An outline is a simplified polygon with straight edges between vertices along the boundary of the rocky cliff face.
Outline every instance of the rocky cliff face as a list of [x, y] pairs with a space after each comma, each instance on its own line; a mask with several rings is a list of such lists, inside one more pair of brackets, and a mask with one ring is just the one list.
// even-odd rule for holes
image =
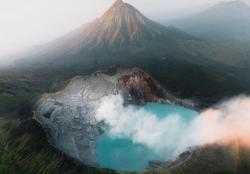
[[61, 91], [51, 94], [45, 94], [38, 103], [37, 108], [35, 113], [35, 117], [47, 131], [50, 143], [60, 150], [72, 157], [86, 164], [96, 166], [96, 154], [95, 149], [96, 141], [99, 135], [102, 134], [102, 129], [100, 124], [95, 117], [95, 111], [102, 97], [110, 95], [122, 95], [124, 99], [125, 104], [143, 104], [146, 102], [163, 102], [185, 105], [189, 104], [171, 95], [165, 90], [149, 75], [143, 71], [137, 68], [127, 70], [114, 67], [106, 71], [100, 72], [87, 76], [78, 76], [72, 79], [70, 83]]

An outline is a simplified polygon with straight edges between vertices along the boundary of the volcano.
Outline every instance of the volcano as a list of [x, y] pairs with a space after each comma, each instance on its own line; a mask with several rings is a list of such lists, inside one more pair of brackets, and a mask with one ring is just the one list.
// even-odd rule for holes
[[[102, 16], [93, 21], [83, 25], [70, 33], [54, 41], [19, 56], [23, 57], [13, 66], [19, 74], [33, 74], [47, 78], [53, 81], [72, 77], [76, 75], [93, 73], [101, 69], [106, 69], [113, 65], [117, 65], [127, 68], [138, 67], [148, 72], [163, 84], [168, 89], [177, 93], [184, 98], [188, 98], [197, 96], [203, 100], [206, 106], [213, 102], [222, 96], [234, 94], [243, 91], [249, 90], [248, 70], [238, 68], [238, 65], [248, 65], [244, 61], [240, 61], [238, 52], [230, 48], [218, 46], [192, 36], [178, 29], [171, 26], [167, 27], [160, 24], [149, 19], [139, 12], [137, 9], [121, 0], [117, 0]], [[204, 81], [202, 87], [198, 82]], [[232, 79], [234, 79], [234, 83], [232, 86]], [[230, 85], [232, 88], [225, 88]]]
[[[93, 22], [80, 28], [78, 35], [82, 42], [82, 46], [90, 45], [95, 46], [106, 46], [113, 47], [117, 45], [122, 45], [134, 43], [139, 42], [143, 42], [150, 41], [156, 38], [163, 38], [167, 39], [172, 38], [183, 38], [184, 34], [176, 29], [172, 28], [167, 28], [157, 23], [152, 21], [139, 12], [137, 9], [121, 0], [117, 0], [114, 4], [109, 10], [105, 12], [103, 16], [97, 19]], [[187, 37], [187, 35], [184, 36]]]
[[166, 27], [149, 19], [139, 12], [137, 9], [121, 0], [117, 0], [102, 16], [91, 22], [85, 24], [68, 34], [52, 42], [35, 49], [30, 56], [25, 55], [24, 57], [31, 57], [53, 58], [65, 58], [65, 56], [74, 56], [78, 58], [83, 56], [87, 52], [95, 53], [99, 51], [102, 56], [104, 50], [110, 52], [120, 52], [125, 50], [127, 54], [139, 49], [143, 51], [150, 49], [150, 50], [154, 49], [154, 52], [160, 52], [176, 48], [176, 43], [182, 40], [196, 40], [195, 38], [173, 27]]

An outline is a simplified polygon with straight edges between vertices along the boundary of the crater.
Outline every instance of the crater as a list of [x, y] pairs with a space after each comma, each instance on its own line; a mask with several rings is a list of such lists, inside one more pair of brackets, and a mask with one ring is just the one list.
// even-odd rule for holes
[[[118, 123], [121, 128], [108, 124], [113, 120], [106, 120], [107, 127], [105, 133], [100, 136], [97, 140], [96, 149], [96, 157], [98, 165], [103, 168], [113, 169], [119, 171], [125, 171], [129, 172], [136, 171], [142, 171], [146, 169], [151, 161], [165, 161], [173, 158], [174, 152], [179, 142], [173, 142], [179, 140], [172, 136], [178, 136], [178, 131], [182, 131], [177, 126], [175, 130], [173, 130], [173, 125], [168, 128], [168, 124], [174, 123], [174, 117], [179, 117], [181, 124], [189, 124], [198, 114], [196, 111], [175, 105], [152, 103], [148, 103], [143, 106], [131, 106], [125, 109], [131, 110], [133, 111], [126, 114], [120, 114], [121, 115], [114, 118], [125, 123]], [[158, 122], [153, 120], [150, 125], [149, 119], [163, 121], [164, 119], [166, 130], [161, 130], [152, 126], [157, 126]], [[138, 127], [136, 128], [127, 128], [131, 130], [125, 130], [127, 125], [124, 124], [130, 124], [131, 127]], [[159, 125], [162, 129], [164, 125], [159, 123]], [[148, 136], [148, 139], [141, 140], [141, 139]], [[111, 119], [110, 114], [105, 116]], [[148, 130], [144, 130], [146, 126], [148, 126]], [[113, 130], [111, 129], [125, 129], [123, 130]], [[149, 139], [154, 136], [155, 140]], [[151, 143], [153, 140], [160, 141]], [[138, 124], [146, 124], [144, 125], [138, 126]], [[130, 121], [124, 121], [124, 119], [128, 120], [131, 119]], [[114, 114], [118, 114], [120, 112], [115, 112]], [[128, 118], [118, 118], [120, 117], [126, 117]], [[145, 135], [149, 132], [150, 135]], [[138, 117], [136, 118], [131, 118], [129, 117]], [[161, 147], [165, 145], [167, 147]], [[165, 143], [161, 141], [166, 141]], [[165, 131], [166, 135], [164, 136]]]
[[[123, 69], [118, 67], [84, 76], [78, 76], [74, 78], [67, 84], [63, 90], [48, 94], [43, 95], [36, 105], [35, 118], [46, 130], [50, 144], [70, 157], [75, 159], [86, 165], [97, 167], [108, 168], [120, 171], [140, 171], [146, 169], [150, 161], [157, 160], [166, 160], [173, 156], [173, 148], [179, 140], [179, 135], [175, 136], [171, 135], [173, 131], [181, 131], [179, 126], [176, 130], [174, 121], [180, 121], [180, 126], [184, 125], [198, 113], [187, 108], [194, 106], [192, 102], [175, 97], [171, 92], [161, 87], [159, 83], [148, 74], [142, 70], [137, 68], [129, 69]], [[172, 144], [165, 144], [169, 142], [175, 142]]]

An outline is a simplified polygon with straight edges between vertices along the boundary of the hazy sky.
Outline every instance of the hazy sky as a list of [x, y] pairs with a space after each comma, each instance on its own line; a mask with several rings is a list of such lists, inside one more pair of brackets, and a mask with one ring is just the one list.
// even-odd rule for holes
[[[99, 16], [116, 0], [22, 0], [0, 0], [0, 62], [7, 59], [5, 55], [21, 49], [28, 48], [34, 45], [45, 43], [70, 31], [82, 24]], [[167, 19], [182, 16], [205, 8], [222, 0], [124, 0], [127, 2], [135, 6], [147, 16], [153, 19]]]

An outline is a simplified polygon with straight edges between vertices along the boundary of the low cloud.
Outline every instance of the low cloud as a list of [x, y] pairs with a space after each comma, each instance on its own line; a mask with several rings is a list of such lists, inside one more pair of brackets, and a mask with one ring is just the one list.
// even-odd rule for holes
[[108, 133], [112, 138], [130, 138], [135, 143], [143, 144], [158, 153], [164, 153], [168, 154], [168, 158], [172, 158], [189, 147], [211, 143], [229, 143], [236, 140], [239, 141], [245, 145], [250, 146], [250, 98], [243, 96], [237, 97], [223, 103], [213, 108], [206, 110], [200, 114], [190, 122], [184, 120], [185, 115], [172, 114], [168, 115], [164, 118], [158, 118], [154, 113], [144, 110], [146, 109], [131, 106], [123, 107], [123, 100], [121, 96], [109, 96], [103, 98], [97, 110], [96, 118], [100, 121], [103, 121], [110, 126]]

